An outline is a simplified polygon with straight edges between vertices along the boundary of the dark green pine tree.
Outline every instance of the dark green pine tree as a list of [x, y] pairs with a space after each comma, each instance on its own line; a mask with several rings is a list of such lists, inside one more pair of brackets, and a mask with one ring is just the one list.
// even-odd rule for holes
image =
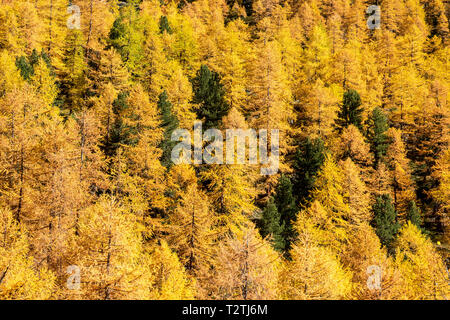
[[118, 148], [122, 145], [134, 145], [138, 142], [131, 137], [136, 137], [137, 135], [132, 133], [136, 133], [137, 128], [131, 127], [125, 123], [124, 119], [124, 115], [126, 111], [130, 108], [127, 102], [128, 96], [128, 92], [121, 92], [113, 103], [113, 121], [112, 125], [109, 139], [104, 139], [102, 144], [102, 148], [104, 152], [107, 156], [111, 157], [115, 155]]
[[[53, 67], [51, 62], [51, 58], [48, 54], [43, 48], [41, 51], [40, 57], [37, 59], [41, 58], [46, 64], [46, 65], [48, 68], [51, 76], [54, 77], [56, 76], [55, 71]], [[34, 67], [38, 60], [34, 58], [34, 49], [33, 52], [31, 56], [30, 57], [30, 61]], [[37, 56], [37, 51], [36, 54]]]
[[46, 53], [43, 48], [40, 55], [35, 48], [29, 57], [23, 56], [17, 57], [15, 64], [24, 80], [29, 80], [34, 74], [34, 67], [39, 61], [40, 58], [45, 62], [50, 71], [50, 75], [54, 77], [55, 75], [53, 68], [51, 64], [51, 60], [47, 53]]
[[385, 194], [378, 197], [375, 203], [372, 208], [374, 215], [372, 222], [373, 227], [382, 244], [387, 247], [389, 252], [392, 253], [392, 245], [400, 226], [397, 221], [397, 213], [392, 203], [392, 200], [389, 194]]
[[[31, 65], [33, 66], [38, 63], [40, 56], [36, 49], [33, 49], [32, 54], [28, 57], [30, 58], [28, 58]], [[45, 53], [43, 50], [41, 53], [41, 57], [43, 53]]]
[[247, 16], [251, 16], [253, 13], [253, 4], [254, 0], [242, 0], [242, 4], [244, 7], [246, 11], [247, 15]]
[[15, 63], [17, 68], [20, 72], [21, 75], [24, 80], [29, 80], [34, 73], [34, 69], [25, 56], [21, 56], [16, 58], [16, 62]]
[[284, 226], [282, 234], [281, 234], [284, 240], [286, 250], [289, 251], [292, 242], [295, 237], [295, 231], [293, 225], [296, 218], [297, 208], [293, 194], [293, 186], [290, 179], [286, 175], [281, 175], [276, 190], [274, 197], [275, 204], [279, 213], [281, 221], [281, 225]]
[[160, 17], [159, 24], [160, 33], [163, 34], [165, 32], [169, 33], [170, 34], [172, 33], [167, 16], [164, 15]]
[[412, 224], [416, 225], [419, 229], [423, 231], [421, 227], [422, 223], [422, 219], [420, 210], [416, 205], [415, 201], [410, 201], [408, 205], [407, 218], [407, 220], [411, 222]]
[[274, 197], [271, 197], [268, 202], [265, 208], [262, 210], [261, 217], [262, 218], [257, 221], [257, 225], [260, 231], [261, 236], [265, 238], [265, 237], [270, 236], [271, 238], [273, 247], [277, 250], [281, 252], [285, 251], [285, 243], [283, 235], [284, 227], [281, 221], [281, 216], [274, 201]]
[[366, 132], [366, 137], [370, 145], [371, 152], [374, 154], [375, 162], [374, 164], [376, 168], [379, 162], [385, 155], [389, 145], [389, 140], [385, 132], [389, 129], [388, 120], [381, 108], [377, 107], [374, 109], [366, 122], [367, 127]]
[[335, 127], [338, 132], [341, 133], [343, 129], [347, 127], [352, 124], [360, 130], [362, 130], [362, 115], [363, 109], [361, 106], [361, 101], [360, 96], [357, 91], [350, 89], [345, 92], [343, 97], [343, 101], [338, 112], [338, 117], [335, 122]]
[[300, 206], [305, 204], [309, 200], [311, 191], [314, 187], [318, 171], [324, 163], [325, 157], [325, 149], [324, 142], [319, 138], [312, 140], [308, 137], [301, 142], [298, 147], [295, 155], [293, 167], [294, 168], [293, 183], [293, 193], [296, 197], [297, 204]]
[[129, 34], [129, 29], [125, 23], [123, 16], [119, 16], [114, 22], [111, 28], [109, 33], [109, 37], [107, 41], [108, 45], [107, 48], [113, 47], [119, 52], [121, 56], [123, 61], [125, 61], [128, 54]]
[[193, 80], [193, 86], [194, 92], [193, 103], [198, 104], [197, 115], [198, 118], [204, 120], [204, 126], [205, 130], [211, 128], [217, 128], [221, 122], [223, 117], [228, 114], [230, 107], [224, 98], [225, 91], [221, 83], [219, 74], [214, 71], [209, 69], [206, 65], [202, 65], [196, 76]]
[[162, 126], [164, 129], [164, 137], [159, 147], [163, 150], [161, 161], [162, 165], [168, 168], [172, 165], [171, 157], [171, 153], [173, 148], [177, 142], [171, 140], [171, 136], [174, 130], [178, 128], [179, 122], [177, 118], [172, 111], [172, 105], [168, 99], [167, 91], [163, 91], [159, 96], [159, 100], [157, 106], [160, 111], [162, 120]]
[[111, 28], [108, 36], [106, 49], [113, 47], [121, 56], [122, 60], [125, 64], [133, 77], [138, 77], [139, 75], [144, 57], [143, 52], [143, 44], [144, 40], [142, 19], [140, 19], [139, 10], [136, 6], [138, 1], [134, 0], [130, 3], [135, 5], [132, 5], [123, 7], [118, 18], [114, 22]]

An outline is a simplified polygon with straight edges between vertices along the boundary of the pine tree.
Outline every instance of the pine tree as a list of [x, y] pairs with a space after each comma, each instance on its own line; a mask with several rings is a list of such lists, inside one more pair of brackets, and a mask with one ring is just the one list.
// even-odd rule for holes
[[281, 252], [285, 249], [286, 245], [285, 240], [283, 236], [285, 226], [281, 221], [281, 216], [274, 202], [273, 196], [271, 197], [268, 202], [266, 206], [262, 211], [260, 220], [257, 221], [257, 225], [259, 229], [260, 233], [263, 238], [269, 237], [272, 244], [275, 249]]
[[319, 138], [312, 140], [308, 137], [301, 142], [296, 152], [296, 156], [294, 165], [293, 188], [293, 192], [297, 199], [296, 198], [298, 204], [304, 204], [309, 200], [311, 191], [313, 190], [318, 172], [325, 160], [325, 149], [323, 141]]
[[170, 34], [172, 33], [167, 16], [164, 16], [164, 15], [160, 17], [159, 24], [160, 33], [162, 33], [166, 32]]
[[115, 20], [109, 34], [108, 48], [113, 47], [121, 56], [122, 60], [128, 69], [132, 77], [136, 78], [141, 76], [141, 65], [143, 58], [142, 50], [144, 41], [143, 28], [142, 22], [138, 13], [135, 7], [137, 0], [131, 0], [129, 5], [121, 9], [119, 17]]
[[162, 127], [164, 130], [164, 138], [160, 146], [163, 152], [161, 160], [162, 165], [166, 167], [170, 167], [172, 163], [171, 158], [171, 153], [173, 148], [177, 142], [171, 140], [172, 132], [178, 128], [178, 120], [173, 113], [171, 104], [168, 100], [167, 92], [165, 91], [159, 95], [158, 108], [160, 110], [162, 119]]
[[373, 212], [374, 216], [372, 223], [375, 229], [377, 235], [380, 239], [382, 245], [387, 247], [392, 254], [392, 248], [393, 242], [397, 233], [399, 229], [399, 225], [397, 221], [397, 213], [394, 208], [392, 204], [392, 198], [388, 195], [382, 195], [376, 199], [376, 203], [372, 207]]
[[224, 98], [224, 91], [219, 74], [214, 71], [211, 71], [206, 65], [202, 65], [196, 76], [193, 80], [194, 95], [193, 99], [193, 103], [198, 104], [197, 115], [199, 119], [204, 119], [204, 129], [217, 128], [220, 124], [223, 116], [227, 115], [230, 107]]
[[421, 230], [422, 220], [420, 209], [417, 207], [415, 201], [410, 201], [408, 205], [407, 220], [411, 222], [414, 225], [420, 230]]
[[366, 137], [370, 144], [370, 150], [374, 155], [374, 164], [376, 168], [381, 159], [385, 156], [387, 151], [388, 145], [388, 138], [386, 132], [388, 129], [388, 125], [387, 118], [381, 108], [377, 107], [373, 109], [372, 113], [368, 119], [366, 125]]
[[290, 245], [293, 240], [295, 236], [295, 232], [293, 228], [297, 212], [297, 208], [295, 202], [293, 194], [293, 186], [288, 176], [282, 175], [281, 176], [275, 191], [274, 198], [274, 202], [277, 208], [280, 218], [280, 225], [282, 226], [283, 230], [282, 234], [285, 245], [286, 250], [290, 250]]
[[338, 117], [335, 122], [337, 131], [340, 133], [343, 129], [352, 124], [353, 125], [360, 130], [362, 129], [362, 115], [363, 109], [359, 106], [361, 106], [361, 100], [359, 94], [354, 89], [349, 89], [344, 93], [343, 100], [342, 104], [338, 113]]

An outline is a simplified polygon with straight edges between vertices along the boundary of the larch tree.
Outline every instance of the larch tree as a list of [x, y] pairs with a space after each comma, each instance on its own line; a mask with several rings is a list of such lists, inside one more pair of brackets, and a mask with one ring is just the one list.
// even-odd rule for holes
[[96, 51], [101, 51], [104, 47], [106, 43], [106, 39], [114, 21], [114, 4], [108, 1], [82, 0], [78, 0], [74, 3], [80, 7], [80, 11], [82, 15], [80, 26], [81, 30], [83, 33], [85, 42], [84, 44], [90, 53]]
[[[362, 223], [354, 228], [350, 236], [349, 241], [341, 256], [343, 266], [350, 269], [352, 273], [352, 298], [368, 300], [385, 299], [398, 299], [402, 290], [399, 271], [395, 267], [393, 259], [387, 255], [386, 249], [382, 248], [379, 240], [372, 227], [366, 223]], [[380, 279], [380, 287], [369, 286], [370, 281], [370, 277], [377, 277], [376, 280]], [[373, 270], [378, 270], [379, 274], [373, 272]]]
[[168, 244], [163, 239], [160, 245], [153, 248], [151, 254], [151, 265], [152, 278], [150, 299], [155, 300], [175, 300], [194, 299], [194, 292], [193, 279], [189, 279], [183, 266], [176, 254], [177, 253], [172, 252]]
[[264, 299], [276, 299], [278, 296], [278, 273], [280, 269], [280, 257], [266, 241], [262, 240], [258, 233], [251, 223], [241, 236], [235, 236], [231, 235], [224, 241], [219, 244], [217, 256], [214, 262], [214, 278], [211, 282], [212, 290], [211, 296], [217, 299], [241, 300]]
[[5, 300], [48, 299], [52, 298], [57, 289], [56, 284], [55, 277], [51, 271], [44, 267], [36, 266], [32, 258], [29, 254], [29, 247], [30, 243], [26, 229], [23, 224], [17, 223], [12, 212], [4, 208], [0, 208], [0, 228], [2, 231], [2, 239], [0, 242], [0, 297]]
[[[222, 236], [230, 232], [239, 233], [241, 228], [249, 218], [252, 219], [257, 208], [253, 202], [256, 200], [258, 191], [255, 186], [257, 178], [256, 165], [249, 164], [249, 156], [244, 154], [244, 163], [225, 164], [212, 164], [207, 166], [204, 170], [199, 173], [202, 182], [212, 203], [218, 218], [218, 224], [221, 230]], [[248, 125], [243, 116], [236, 108], [232, 108], [227, 116], [223, 117], [223, 126], [227, 129], [247, 129]], [[226, 143], [222, 150], [225, 159], [228, 155]], [[234, 146], [235, 144], [233, 141], [233, 160], [236, 156], [238, 152]], [[211, 154], [206, 148], [203, 154]]]
[[394, 128], [388, 130], [388, 135], [391, 141], [386, 156], [386, 161], [389, 168], [392, 172], [391, 176], [392, 178], [391, 184], [393, 192], [395, 208], [399, 214], [399, 217], [404, 220], [409, 201], [415, 200], [415, 197], [409, 162], [405, 154], [406, 152], [405, 147], [401, 139], [401, 131]]
[[361, 179], [358, 167], [353, 162], [350, 158], [348, 158], [340, 163], [345, 177], [343, 181], [343, 185], [346, 192], [347, 200], [350, 210], [350, 219], [353, 223], [358, 224], [365, 222], [366, 223], [370, 222], [371, 218], [370, 205], [370, 193], [364, 181]]
[[[313, 216], [307, 216], [300, 212], [296, 224], [298, 237], [290, 252], [291, 260], [285, 264], [280, 276], [280, 287], [282, 290], [281, 297], [288, 299], [304, 299], [308, 300], [319, 299], [342, 299], [349, 295], [351, 290], [351, 273], [345, 270], [332, 247], [321, 245], [318, 236], [320, 227], [315, 227], [316, 223]], [[316, 202], [313, 206], [313, 209], [317, 203], [317, 213], [321, 212], [326, 215], [323, 208]]]
[[248, 61], [250, 54], [247, 42], [250, 36], [246, 26], [241, 20], [234, 20], [228, 24], [225, 31], [224, 40], [217, 44], [223, 46], [220, 51], [220, 54], [210, 62], [214, 67], [222, 76], [222, 80], [225, 90], [225, 99], [232, 109], [234, 107], [242, 113], [245, 108], [247, 97], [246, 89], [248, 85], [248, 79], [246, 71]]
[[[349, 205], [345, 198], [347, 192], [344, 188], [344, 181], [345, 177], [343, 171], [330, 156], [327, 156], [323, 166], [319, 172], [315, 187], [311, 196], [312, 201], [310, 207], [304, 210], [302, 213], [315, 218], [318, 225], [321, 225], [324, 230], [323, 241], [334, 248], [338, 253], [342, 248], [342, 243], [345, 242], [348, 235], [348, 230], [350, 211]], [[317, 210], [318, 214], [314, 214]]]
[[404, 299], [447, 299], [450, 293], [450, 286], [448, 282], [448, 272], [442, 258], [436, 250], [432, 242], [420, 232], [420, 230], [415, 226], [409, 222], [402, 227], [395, 245], [396, 253], [396, 258], [395, 262], [401, 274], [401, 280], [404, 289], [402, 295]]
[[6, 182], [4, 191], [7, 196], [7, 202], [16, 217], [17, 221], [21, 221], [24, 217], [32, 213], [34, 200], [40, 197], [37, 191], [42, 181], [39, 180], [41, 174], [47, 170], [45, 161], [42, 157], [43, 149], [41, 142], [47, 133], [43, 129], [48, 125], [52, 125], [56, 121], [60, 121], [56, 108], [52, 108], [44, 102], [44, 98], [37, 94], [34, 88], [29, 85], [24, 85], [21, 89], [12, 90], [2, 98], [0, 105], [0, 112], [2, 121], [5, 125], [2, 130], [4, 165], [7, 173], [4, 178]]
[[444, 228], [444, 239], [446, 240], [450, 238], [450, 220], [446, 212], [448, 212], [450, 203], [450, 191], [449, 187], [450, 181], [450, 177], [449, 173], [450, 169], [450, 149], [447, 148], [442, 154], [438, 160], [434, 168], [434, 176], [438, 178], [440, 184], [432, 190], [431, 193], [435, 201], [438, 206], [438, 212], [440, 217], [442, 217], [442, 224]]
[[209, 208], [209, 204], [203, 192], [199, 190], [195, 179], [192, 184], [188, 184], [185, 190], [176, 194], [176, 207], [168, 213], [167, 238], [168, 243], [178, 255], [187, 272], [198, 279], [199, 290], [204, 289], [205, 283], [209, 276], [209, 270], [214, 251], [212, 246], [215, 236], [213, 228], [215, 223], [214, 218]]
[[63, 70], [63, 52], [64, 40], [68, 31], [67, 23], [67, 19], [69, 16], [67, 13], [67, 3], [63, 0], [39, 0], [37, 3], [37, 9], [43, 13], [45, 34], [41, 39], [42, 43], [41, 44], [51, 58], [57, 74]]
[[[255, 54], [251, 64], [249, 84], [248, 106], [244, 113], [250, 116], [249, 126], [255, 129], [265, 129], [269, 132], [274, 129], [279, 129], [279, 149], [280, 167], [281, 171], [288, 170], [288, 166], [283, 159], [292, 147], [292, 128], [291, 123], [296, 120], [293, 113], [292, 98], [292, 94], [289, 87], [288, 78], [284, 67], [282, 64], [281, 49], [279, 45], [276, 41], [260, 41], [257, 46]], [[275, 183], [275, 176], [269, 178], [269, 187]], [[268, 137], [268, 143], [272, 138]]]
[[81, 279], [80, 288], [76, 293], [79, 298], [107, 300], [125, 298], [131, 299], [141, 297], [150, 296], [147, 285], [151, 282], [148, 278], [152, 275], [148, 272], [149, 256], [144, 254], [140, 228], [135, 219], [119, 201], [112, 196], [104, 196], [99, 198], [97, 202], [84, 210], [79, 219], [79, 237], [76, 242], [78, 249], [71, 260], [72, 264], [79, 266]]
[[65, 104], [64, 108], [68, 109], [68, 113], [81, 110], [86, 102], [86, 91], [89, 85], [86, 74], [87, 70], [87, 65], [85, 57], [83, 45], [84, 45], [84, 38], [82, 32], [76, 29], [73, 29], [68, 32], [64, 49], [64, 56], [63, 60], [64, 64], [63, 79], [61, 82], [60, 96], [63, 96]]
[[150, 207], [159, 208], [163, 207], [163, 190], [164, 168], [159, 160], [162, 154], [160, 144], [163, 138], [163, 133], [161, 127], [161, 120], [156, 106], [150, 102], [148, 95], [141, 85], [135, 85], [130, 91], [127, 101], [128, 108], [124, 114], [125, 125], [129, 127], [131, 131], [129, 139], [130, 143], [124, 146], [125, 155], [128, 160], [128, 165], [131, 174], [135, 176], [144, 190], [146, 200]]
[[362, 133], [354, 125], [350, 125], [343, 130], [338, 139], [339, 139], [331, 148], [336, 156], [337, 159], [346, 160], [344, 159], [350, 158], [359, 168], [365, 180], [372, 171], [373, 161], [374, 157], [370, 152], [370, 145], [366, 142]]

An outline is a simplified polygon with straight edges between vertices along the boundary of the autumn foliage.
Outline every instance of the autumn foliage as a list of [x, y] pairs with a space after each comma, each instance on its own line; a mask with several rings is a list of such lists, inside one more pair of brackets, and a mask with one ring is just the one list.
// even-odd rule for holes
[[[450, 65], [449, 3], [441, 0], [381, 0], [381, 28], [368, 29], [366, 9], [372, 2], [343, 0], [181, 0], [79, 0], [69, 1], [80, 9], [80, 27], [69, 27], [76, 14], [65, 0], [17, 0], [0, 2], [0, 299], [448, 299], [450, 295], [449, 262], [450, 242], [449, 129]], [[204, 128], [280, 129], [280, 167], [276, 175], [261, 176], [258, 164], [175, 164], [170, 160], [173, 131], [181, 127], [192, 132], [194, 121], [202, 121]], [[370, 286], [373, 265], [381, 271], [379, 287]]]

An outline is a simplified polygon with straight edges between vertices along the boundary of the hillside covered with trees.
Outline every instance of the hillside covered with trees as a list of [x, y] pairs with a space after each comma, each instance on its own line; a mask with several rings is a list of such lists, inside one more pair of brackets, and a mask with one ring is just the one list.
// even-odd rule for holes
[[[215, 0], [0, 0], [0, 299], [448, 299], [450, 295], [450, 166], [449, 131], [450, 66], [449, 1], [440, 0]], [[280, 170], [274, 175], [260, 175], [260, 164], [174, 164], [170, 155], [177, 142], [170, 139], [177, 128], [193, 131], [195, 121], [202, 121], [203, 129], [279, 129]], [[380, 6], [380, 28], [370, 28], [368, 6]]]

